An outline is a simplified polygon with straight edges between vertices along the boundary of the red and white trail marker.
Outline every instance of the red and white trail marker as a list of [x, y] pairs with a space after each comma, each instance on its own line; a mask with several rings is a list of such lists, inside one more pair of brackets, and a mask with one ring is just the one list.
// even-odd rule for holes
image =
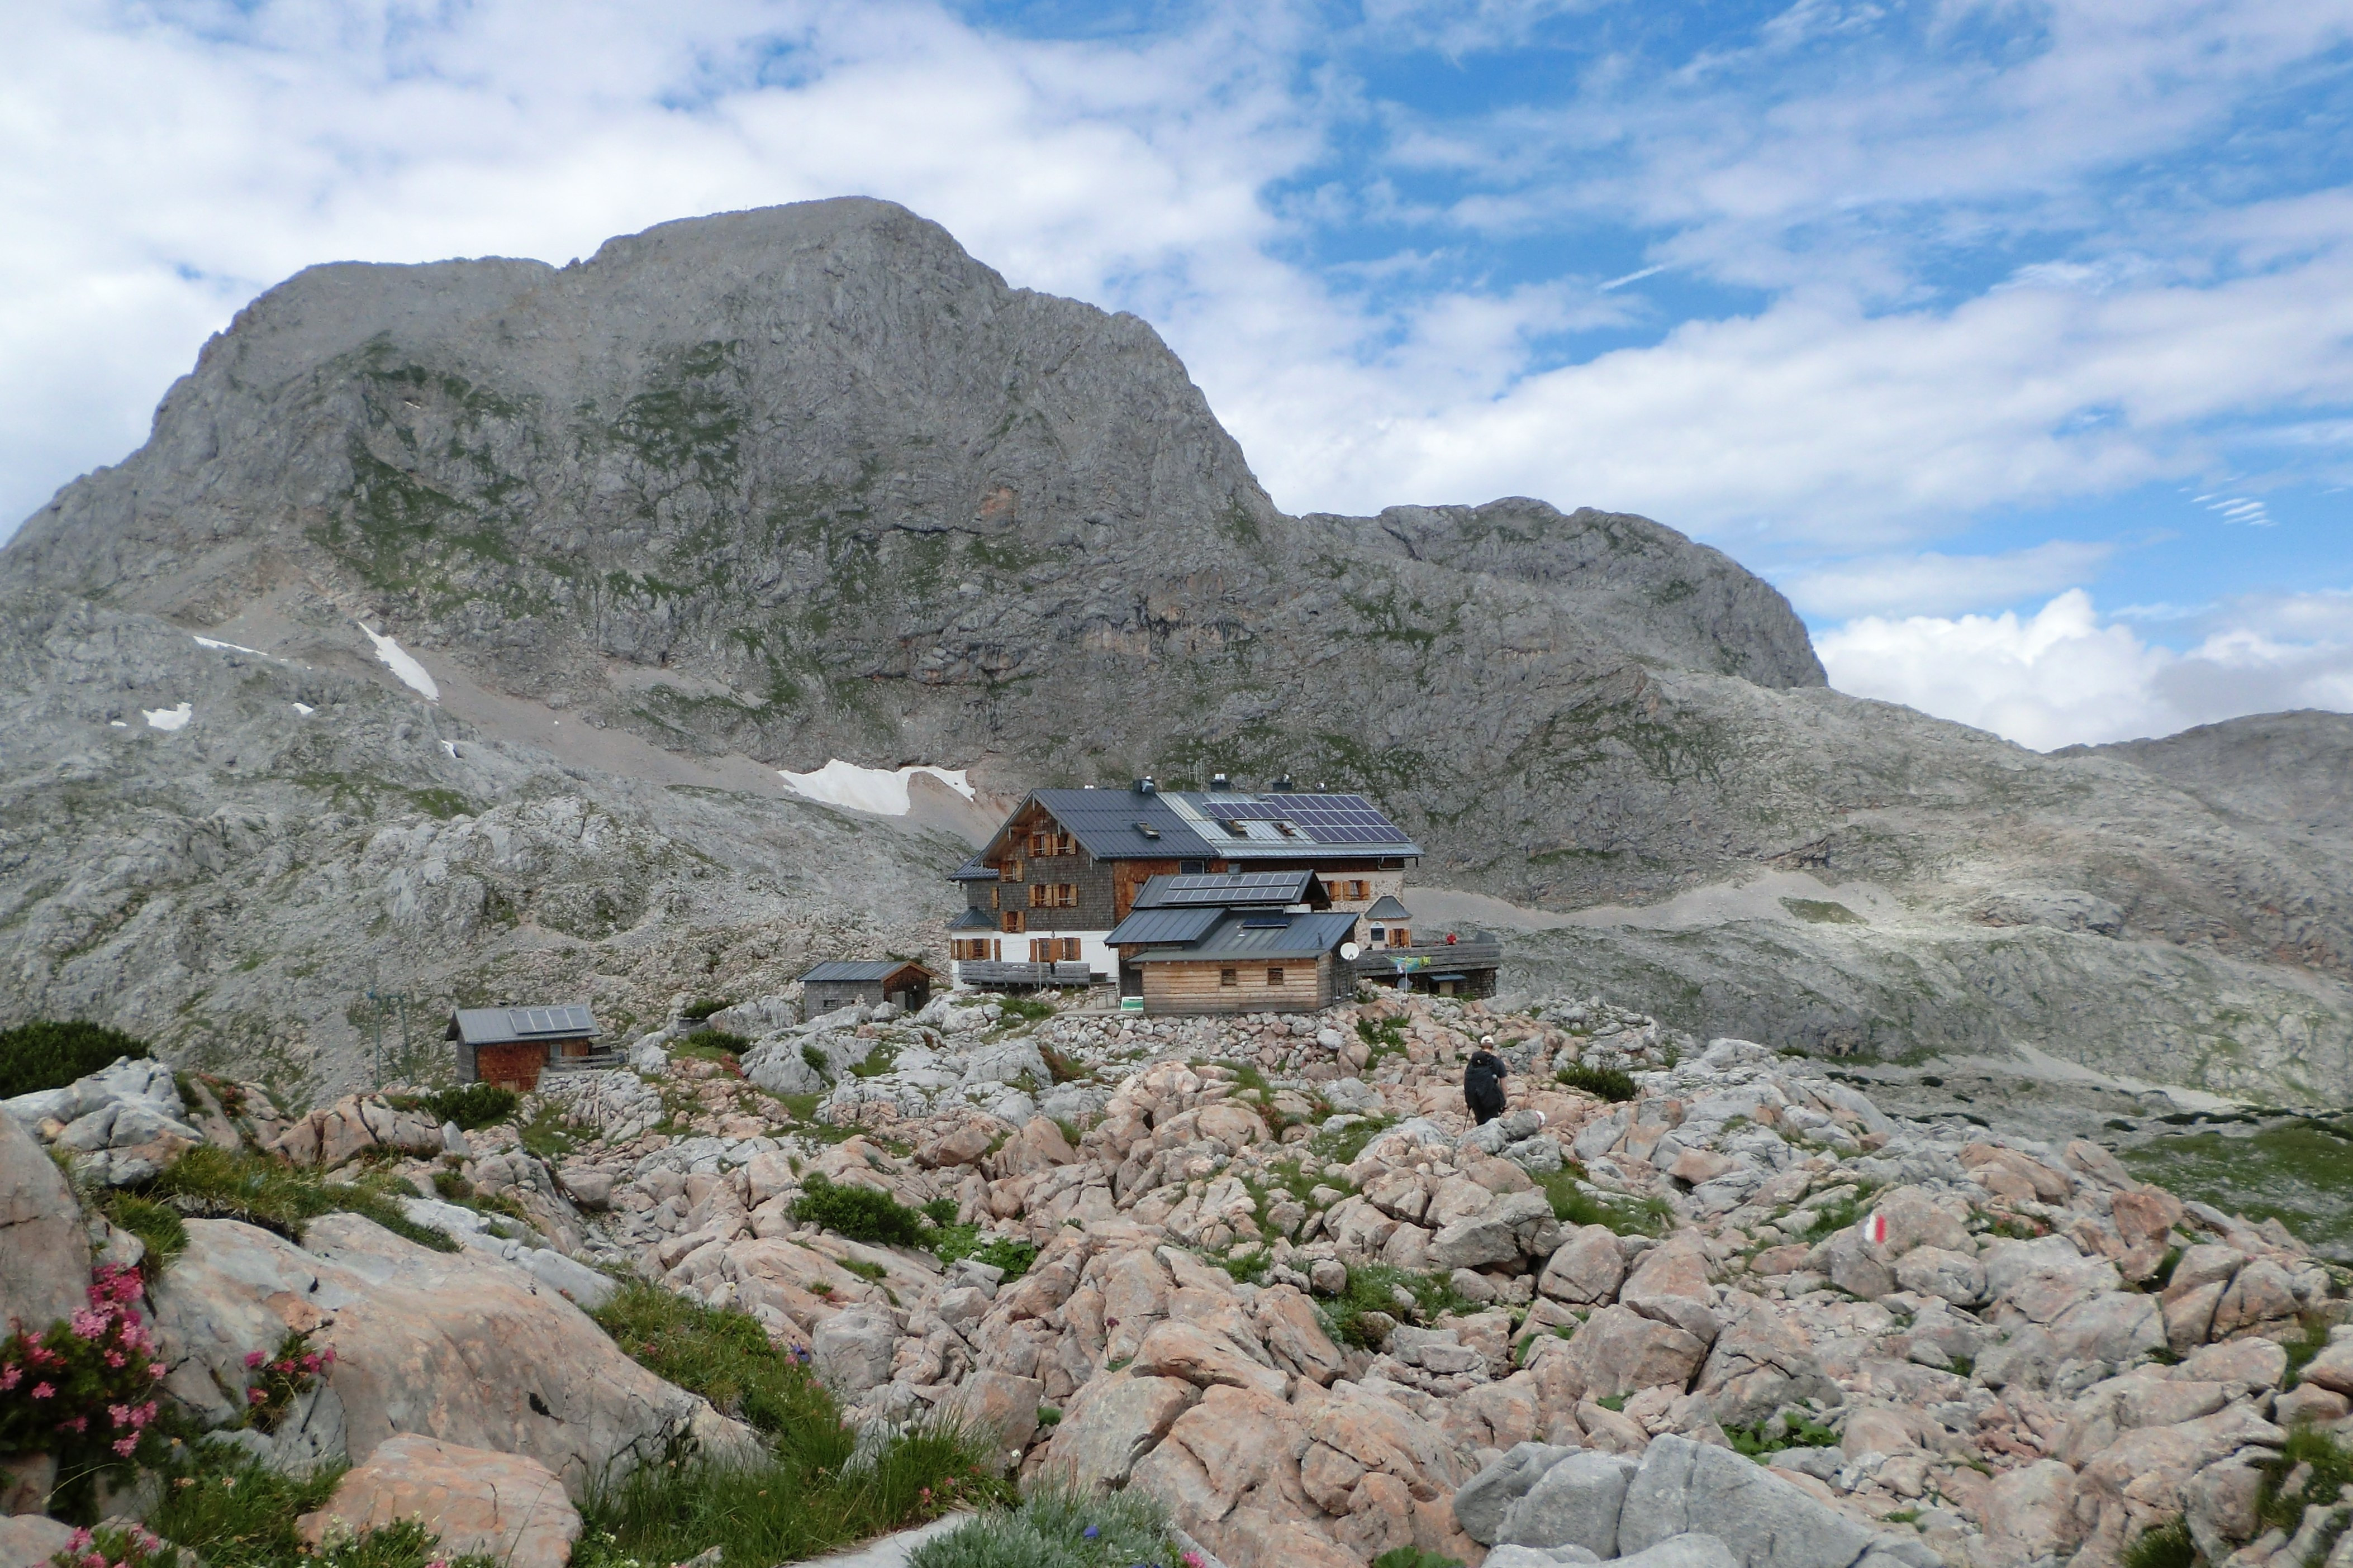
[[1888, 1220], [1883, 1213], [1873, 1213], [1863, 1223], [1862, 1228], [1863, 1239], [1872, 1245], [1884, 1245], [1888, 1236]]

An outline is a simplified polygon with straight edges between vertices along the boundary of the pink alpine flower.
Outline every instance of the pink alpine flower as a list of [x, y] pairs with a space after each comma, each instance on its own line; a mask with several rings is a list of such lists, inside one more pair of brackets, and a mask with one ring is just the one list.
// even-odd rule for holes
[[14, 1364], [0, 1368], [0, 1392], [14, 1390], [22, 1380], [22, 1368]]
[[259, 1367], [267, 1359], [266, 1352], [259, 1350], [248, 1352], [244, 1358], [244, 1364], [248, 1369]]
[[129, 1458], [135, 1449], [139, 1441], [139, 1436], [134, 1433], [117, 1440], [110, 1446], [119, 1457]]
[[30, 1397], [36, 1400], [45, 1400], [53, 1396], [56, 1391], [53, 1384], [47, 1382], [40, 1382], [30, 1392]]
[[266, 1402], [268, 1394], [263, 1389], [256, 1387], [248, 1389], [248, 1405], [259, 1405]]

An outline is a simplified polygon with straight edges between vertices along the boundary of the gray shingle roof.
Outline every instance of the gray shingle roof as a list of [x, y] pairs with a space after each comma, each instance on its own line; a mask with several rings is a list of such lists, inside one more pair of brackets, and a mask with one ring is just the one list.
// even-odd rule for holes
[[908, 961], [880, 960], [876, 961], [829, 961], [818, 963], [800, 977], [804, 983], [846, 983], [879, 981], [887, 979], [904, 969], [922, 967]]
[[1315, 879], [1313, 870], [1296, 870], [1189, 874], [1163, 874], [1150, 878], [1137, 892], [1133, 907], [1138, 910], [1174, 907], [1234, 907], [1245, 905], [1284, 905], [1309, 900], [1309, 889]]
[[1230, 911], [1223, 915], [1216, 926], [1192, 945], [1147, 951], [1135, 956], [1136, 963], [1313, 960], [1336, 948], [1352, 931], [1356, 917], [1345, 912], [1294, 914], [1277, 926], [1271, 918], [1255, 911]]
[[1104, 939], [1112, 946], [1143, 943], [1190, 942], [1196, 941], [1218, 924], [1227, 912], [1223, 908], [1138, 909], [1119, 923]]
[[534, 1040], [592, 1037], [599, 1032], [589, 1005], [566, 1005], [516, 1008], [459, 1009], [453, 1014], [444, 1037], [473, 1046]]
[[1210, 847], [1161, 795], [1143, 795], [1125, 789], [1050, 789], [1035, 791], [1034, 798], [1096, 858], [1203, 858], [1210, 857]]

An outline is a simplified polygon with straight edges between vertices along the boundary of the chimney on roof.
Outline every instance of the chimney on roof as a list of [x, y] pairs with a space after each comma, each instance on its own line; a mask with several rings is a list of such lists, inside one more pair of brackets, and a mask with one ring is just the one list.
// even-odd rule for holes
[[1208, 786], [1211, 792], [1229, 792], [1232, 787], [1228, 775], [1221, 772], [1213, 774]]
[[1156, 794], [1156, 785], [1153, 777], [1146, 775], [1135, 779], [1133, 785], [1134, 792], [1138, 795], [1149, 796]]
[[1293, 781], [1285, 773], [1277, 777], [1267, 785], [1269, 793], [1293, 793], [1296, 788]]

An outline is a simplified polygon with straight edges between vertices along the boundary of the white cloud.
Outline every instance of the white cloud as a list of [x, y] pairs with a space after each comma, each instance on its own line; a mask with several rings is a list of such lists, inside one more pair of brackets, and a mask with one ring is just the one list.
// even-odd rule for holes
[[1894, 702], [1988, 730], [2036, 750], [2160, 735], [2240, 714], [2311, 708], [2353, 712], [2353, 593], [2329, 591], [2237, 600], [2211, 611], [2205, 640], [2184, 653], [2148, 644], [2126, 626], [2103, 624], [2087, 592], [2073, 588], [2053, 598], [2032, 616], [1862, 617], [1814, 638], [1833, 688]]
[[2049, 594], [2092, 577], [2116, 552], [2110, 543], [2053, 541], [2034, 547], [1991, 555], [1957, 556], [1929, 552], [1846, 562], [1776, 575], [1776, 581], [1800, 611], [1821, 616], [1852, 616], [1859, 615], [1947, 614], [1990, 603], [2017, 601]]

